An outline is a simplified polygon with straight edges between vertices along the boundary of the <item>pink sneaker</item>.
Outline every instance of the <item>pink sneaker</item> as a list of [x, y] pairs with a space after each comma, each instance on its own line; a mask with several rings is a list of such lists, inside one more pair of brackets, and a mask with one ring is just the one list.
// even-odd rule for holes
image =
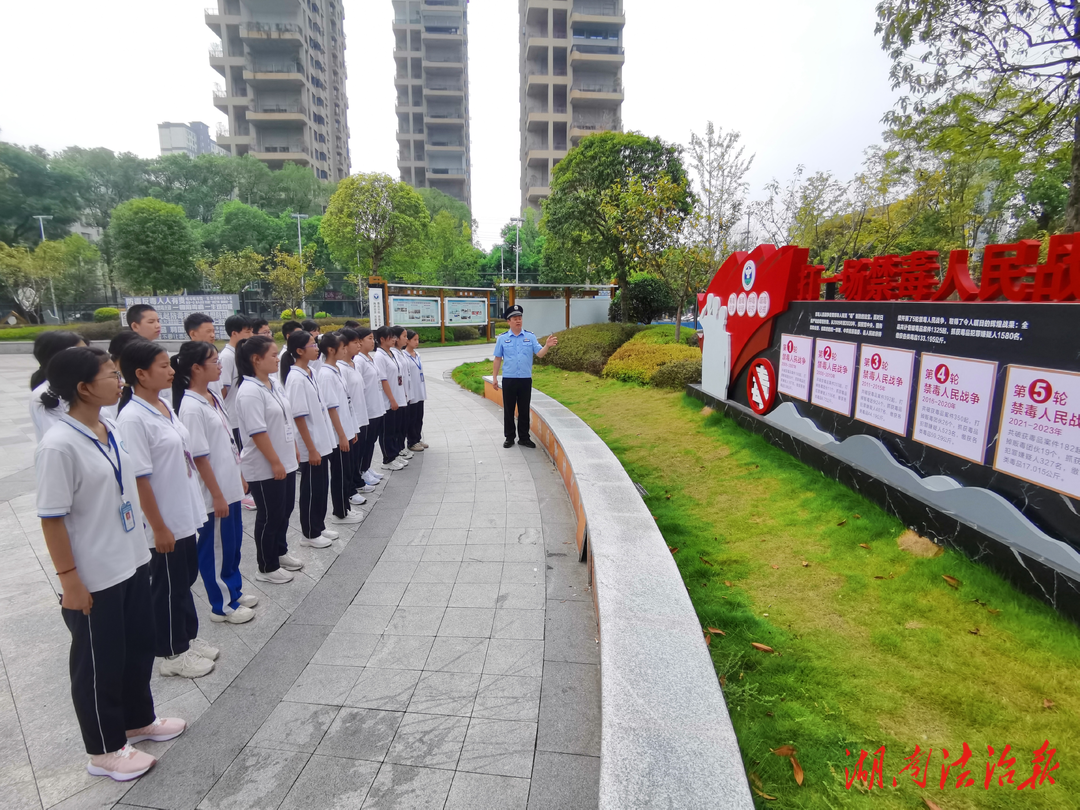
[[174, 739], [186, 730], [186, 721], [176, 718], [156, 718], [154, 722], [140, 729], [130, 730], [126, 732], [128, 743], [132, 744], [148, 740], [158, 742]]
[[254, 500], [252, 496], [249, 495], [242, 498], [241, 503], [242, 507], [247, 510], [256, 510], [256, 505]]
[[155, 765], [157, 760], [152, 756], [136, 749], [130, 745], [126, 745], [118, 751], [104, 754], [91, 756], [87, 769], [88, 773], [94, 776], [108, 776], [117, 781], [130, 781], [143, 775]]

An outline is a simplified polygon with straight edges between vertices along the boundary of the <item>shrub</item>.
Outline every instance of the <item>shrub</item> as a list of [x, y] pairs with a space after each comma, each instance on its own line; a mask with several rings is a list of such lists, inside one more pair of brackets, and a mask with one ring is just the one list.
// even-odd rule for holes
[[321, 319], [329, 318], [330, 317], [327, 313], [319, 311], [321, 312], [316, 312], [314, 316], [316, 320]]
[[599, 376], [610, 357], [624, 344], [640, 330], [639, 326], [617, 323], [607, 323], [577, 327], [558, 333], [559, 345], [551, 350], [537, 362], [570, 371], [585, 371]]
[[93, 321], [96, 323], [100, 323], [115, 320], [119, 320], [120, 314], [118, 309], [114, 307], [103, 307], [95, 310], [93, 314]]
[[72, 324], [67, 326], [71, 331], [75, 331], [88, 341], [96, 340], [100, 341], [105, 340], [110, 340], [121, 332], [121, 327], [119, 318], [108, 321], [82, 324], [76, 325]]
[[294, 320], [302, 320], [307, 316], [303, 310], [298, 308], [299, 309], [286, 309], [281, 312], [281, 321]]
[[[660, 325], [650, 327], [637, 334], [633, 340], [655, 344], [675, 344], [675, 325]], [[697, 347], [697, 338], [696, 331], [691, 327], [683, 325], [680, 336], [680, 342], [691, 347]]]
[[700, 357], [696, 359], [684, 359], [668, 362], [659, 367], [650, 379], [650, 384], [655, 387], [682, 390], [690, 383], [701, 383], [702, 363]]
[[439, 343], [441, 339], [440, 327], [420, 327], [412, 329], [420, 336], [421, 344]]
[[[674, 310], [677, 304], [666, 285], [660, 280], [651, 276], [640, 274], [629, 279], [627, 287], [629, 296], [628, 317], [630, 323], [648, 324], [665, 314]], [[609, 308], [609, 319], [614, 322], [621, 319], [621, 300], [622, 290], [618, 290], [615, 295]]]
[[481, 336], [479, 330], [474, 326], [455, 326], [451, 328], [454, 341], [461, 341], [478, 340]]
[[658, 344], [635, 340], [630, 340], [611, 356], [603, 370], [604, 377], [646, 385], [650, 384], [652, 377], [663, 365], [680, 360], [696, 360], [700, 370], [700, 351], [681, 344]]

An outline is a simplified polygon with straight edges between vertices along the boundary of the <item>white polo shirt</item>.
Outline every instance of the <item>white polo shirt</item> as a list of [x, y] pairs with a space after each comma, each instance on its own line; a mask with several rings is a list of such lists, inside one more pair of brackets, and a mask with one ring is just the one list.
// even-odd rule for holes
[[[320, 457], [329, 455], [337, 443], [328, 413], [329, 405], [315, 374], [309, 373], [294, 365], [290, 368], [286, 378], [285, 390], [291, 407], [291, 415], [294, 421], [296, 417], [304, 417], [312, 439]], [[298, 430], [295, 430], [296, 445], [299, 449], [301, 462], [306, 462], [310, 460], [308, 447]]]
[[[198, 475], [190, 454], [190, 440], [187, 430], [169, 408], [167, 417], [153, 405], [135, 395], [119, 414], [117, 426], [125, 448], [131, 457], [135, 477], [148, 477], [159, 511], [166, 526], [177, 539], [191, 537], [206, 521], [206, 513], [199, 487]], [[148, 538], [153, 544], [152, 531], [147, 531]]]
[[[294, 438], [295, 430], [289, 401], [282, 387], [270, 378], [270, 389], [255, 377], [245, 376], [239, 386], [236, 404], [238, 420], [242, 437], [247, 438], [265, 432], [287, 473], [294, 472], [298, 467]], [[244, 441], [241, 456], [241, 471], [247, 482], [273, 479], [273, 474], [270, 463], [253, 442]]]
[[53, 409], [46, 409], [41, 400], [41, 395], [47, 391], [48, 385], [47, 380], [32, 390], [29, 402], [30, 415], [36, 434], [36, 438], [39, 443], [48, 429], [58, 422], [61, 416], [68, 412], [68, 404], [65, 400], [60, 399], [58, 407]]
[[426, 401], [426, 384], [424, 376], [422, 361], [417, 353], [415, 356], [405, 352], [405, 357], [408, 362], [408, 367], [410, 384], [410, 402]]
[[356, 419], [350, 406], [347, 385], [342, 371], [335, 365], [324, 363], [317, 373], [320, 389], [324, 395], [328, 410], [336, 407], [338, 411], [338, 417], [345, 435], [350, 441], [356, 432]]
[[357, 431], [369, 423], [366, 401], [364, 381], [360, 371], [353, 362], [342, 361], [337, 364], [344, 377], [349, 396], [350, 407], [356, 422]]
[[[376, 363], [378, 364], [381, 390], [381, 380], [386, 380], [394, 397], [396, 404], [400, 407], [407, 405], [407, 397], [405, 389], [405, 376], [406, 370], [396, 356], [380, 348], [376, 355]], [[384, 391], [382, 397], [384, 412], [390, 409], [390, 402]]]
[[[243, 485], [240, 469], [240, 459], [224, 408], [216, 395], [211, 392], [215, 404], [211, 405], [209, 401], [200, 394], [187, 390], [184, 394], [180, 407], [179, 418], [188, 431], [190, 438], [190, 448], [194, 459], [209, 457], [210, 466], [227, 504], [239, 502], [243, 497]], [[213, 512], [213, 498], [200, 473], [198, 478], [207, 514]]]
[[221, 365], [221, 376], [217, 386], [217, 393], [229, 387], [222, 398], [227, 417], [227, 421], [229, 429], [235, 429], [239, 426], [234, 412], [234, 407], [237, 391], [237, 387], [240, 377], [237, 367], [235, 347], [226, 344], [219, 354]]
[[[40, 518], [63, 518], [79, 577], [89, 591], [94, 594], [131, 578], [138, 567], [150, 561], [150, 554], [137, 489], [134, 464], [110, 421], [101, 420], [115, 441], [102, 445], [88, 428], [64, 413], [42, 438], [36, 450], [37, 510]], [[128, 500], [133, 510], [134, 528], [126, 532], [120, 506]], [[115, 477], [118, 464], [124, 493]]]
[[370, 355], [365, 355], [361, 353], [354, 358], [355, 365], [363, 377], [365, 401], [369, 421], [379, 418], [385, 413], [384, 397], [381, 386], [381, 381], [379, 368], [374, 357]]
[[391, 350], [398, 365], [401, 370], [403, 377], [405, 396], [408, 403], [414, 402], [414, 399], [408, 358], [405, 351], [400, 349], [395, 348]]

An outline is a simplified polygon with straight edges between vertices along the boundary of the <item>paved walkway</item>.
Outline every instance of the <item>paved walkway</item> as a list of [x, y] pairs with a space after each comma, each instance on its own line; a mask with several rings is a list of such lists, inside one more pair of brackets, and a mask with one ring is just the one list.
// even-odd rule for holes
[[[424, 435], [431, 447], [369, 497], [368, 516], [355, 534], [324, 551], [292, 546], [306, 566], [290, 585], [256, 587], [252, 546], [244, 548], [245, 590], [260, 596], [256, 620], [242, 626], [211, 623], [201, 584], [195, 587], [203, 637], [222, 649], [215, 672], [196, 681], [153, 678], [159, 713], [195, 721], [187, 733], [173, 742], [139, 744], [161, 759], [153, 772], [131, 786], [89, 776], [71, 704], [66, 659], [69, 639], [56, 607], [55, 580], [34, 510], [33, 432], [26, 409], [32, 357], [0, 355], [0, 623], [0, 808], [136, 808], [223, 810], [291, 808], [585, 809], [596, 807], [599, 745], [599, 677], [595, 619], [584, 566], [573, 560], [574, 518], [561, 481], [542, 450], [503, 450], [500, 415], [490, 403], [461, 390], [447, 378], [454, 365], [490, 354], [486, 347], [425, 350], [429, 397]], [[295, 517], [289, 541], [299, 537]], [[254, 513], [244, 514], [249, 533]]]

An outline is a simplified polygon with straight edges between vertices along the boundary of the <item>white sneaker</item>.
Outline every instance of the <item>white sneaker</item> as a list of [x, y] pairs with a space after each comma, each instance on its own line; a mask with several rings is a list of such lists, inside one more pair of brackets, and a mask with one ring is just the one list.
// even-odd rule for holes
[[422, 441], [418, 443], [423, 446], [424, 449], [426, 449], [430, 447], [431, 446], [427, 443]]
[[258, 597], [250, 594], [242, 594], [237, 600], [240, 605], [249, 608], [255, 607], [258, 603]]
[[358, 493], [350, 497], [350, 503], [354, 505], [362, 505], [367, 502], [367, 499], [361, 494]]
[[[313, 538], [300, 537], [299, 544], [303, 546], [320, 549], [331, 546], [331, 540], [320, 535], [320, 536]], [[283, 565], [282, 558], [279, 558], [279, 564]]]
[[347, 525], [358, 524], [362, 522], [363, 518], [361, 514], [354, 512], [350, 512], [344, 517], [331, 516], [330, 521], [336, 525]]
[[335, 531], [328, 529], [324, 529], [321, 533], [322, 537], [332, 541], [339, 538], [339, 534]]
[[294, 577], [289, 571], [280, 568], [269, 573], [255, 572], [255, 580], [275, 584], [284, 584], [292, 581]]
[[280, 567], [290, 571], [295, 571], [303, 568], [303, 562], [289, 554], [279, 556], [279, 563]]
[[219, 649], [212, 646], [200, 638], [194, 638], [189, 643], [189, 648], [202, 657], [211, 661], [217, 660], [219, 653]]
[[235, 624], [241, 624], [252, 620], [255, 616], [255, 612], [247, 607], [241, 605], [231, 612], [226, 614], [221, 614], [211, 613], [211, 621], [217, 623], [225, 622]]
[[398, 454], [399, 458], [410, 459], [414, 457], [414, 453], [407, 449], [404, 449]]
[[376, 487], [373, 485], [364, 483], [366, 484], [363, 486], [358, 488], [358, 493], [370, 493], [376, 491]]
[[[370, 483], [376, 483], [382, 479], [384, 475], [377, 473], [374, 469], [370, 469], [363, 474], [365, 479]], [[367, 480], [370, 478], [372, 480]]]
[[422, 452], [426, 447], [426, 446], [418, 442], [409, 447], [408, 450], [412, 452]]
[[126, 744], [121, 750], [104, 754], [91, 756], [87, 766], [88, 774], [95, 776], [107, 776], [117, 781], [128, 781], [138, 778], [145, 773], [158, 762], [154, 757]]
[[381, 465], [383, 470], [395, 471], [399, 470], [404, 469], [404, 465], [400, 461], [394, 460], [390, 462], [386, 462]]
[[195, 679], [207, 675], [214, 669], [214, 663], [198, 654], [194, 649], [190, 649], [184, 653], [174, 657], [162, 659], [158, 670], [163, 677], [176, 676]]

